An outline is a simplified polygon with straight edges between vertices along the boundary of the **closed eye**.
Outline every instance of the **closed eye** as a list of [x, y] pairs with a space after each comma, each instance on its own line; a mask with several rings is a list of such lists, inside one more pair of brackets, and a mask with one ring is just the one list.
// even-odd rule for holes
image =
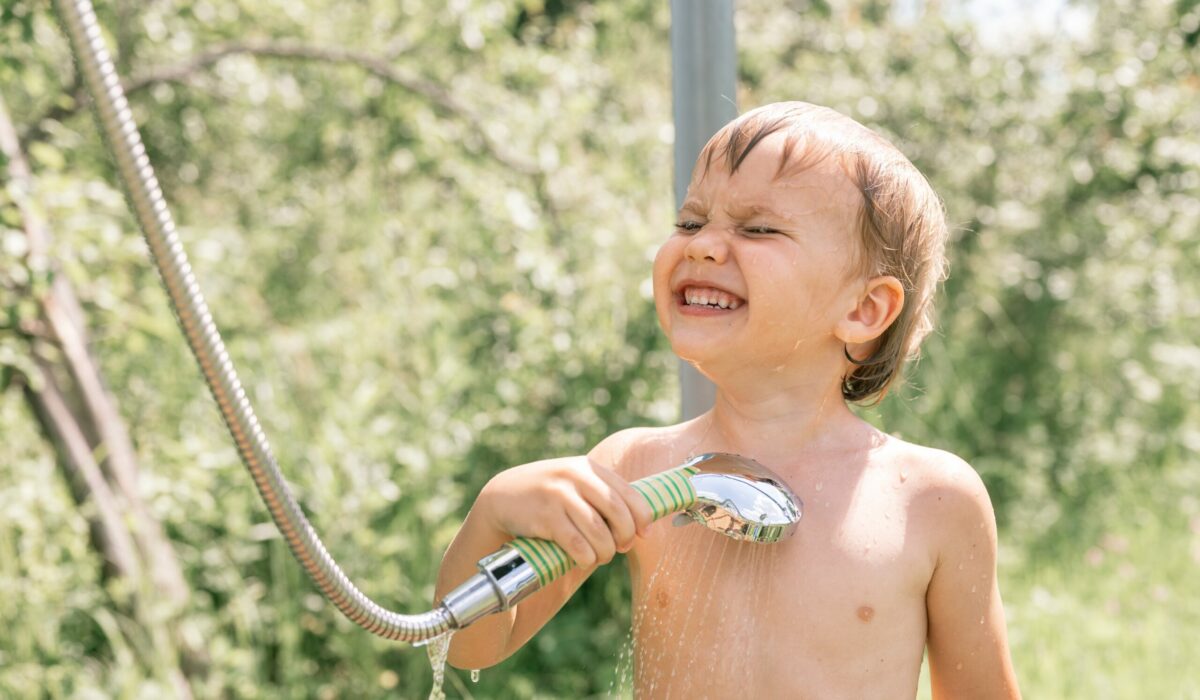
[[699, 231], [703, 226], [703, 224], [699, 222], [690, 220], [686, 220], [675, 223], [675, 228], [681, 231], [692, 233]]
[[747, 233], [757, 235], [776, 234], [781, 233], [780, 231], [769, 227], [761, 226], [753, 226], [744, 228]]

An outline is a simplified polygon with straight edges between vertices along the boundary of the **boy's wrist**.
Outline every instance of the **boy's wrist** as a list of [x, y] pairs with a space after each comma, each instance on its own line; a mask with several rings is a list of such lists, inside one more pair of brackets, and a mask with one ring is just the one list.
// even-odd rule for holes
[[487, 485], [483, 490], [470, 510], [462, 526], [462, 534], [468, 537], [467, 541], [475, 543], [482, 549], [487, 549], [481, 552], [478, 558], [485, 556], [509, 541], [513, 536], [502, 524], [498, 515], [491, 505], [491, 499], [487, 497]]
[[481, 490], [470, 510], [464, 523], [464, 528], [470, 523], [473, 529], [478, 528], [477, 535], [485, 537], [489, 534], [493, 534], [500, 538], [507, 539], [511, 536], [500, 523], [500, 519], [494, 508], [493, 480], [489, 480]]

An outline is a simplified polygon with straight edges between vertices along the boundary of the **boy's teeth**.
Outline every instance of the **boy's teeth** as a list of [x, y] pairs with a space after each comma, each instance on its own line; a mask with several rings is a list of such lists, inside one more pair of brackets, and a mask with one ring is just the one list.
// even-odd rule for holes
[[710, 288], [704, 289], [686, 288], [684, 292], [685, 302], [689, 305], [702, 305], [726, 309], [737, 309], [741, 303], [736, 297], [723, 291]]

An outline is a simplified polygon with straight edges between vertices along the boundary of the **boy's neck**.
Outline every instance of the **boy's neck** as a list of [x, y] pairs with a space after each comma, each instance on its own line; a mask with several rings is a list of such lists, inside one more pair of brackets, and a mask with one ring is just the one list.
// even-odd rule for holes
[[877, 430], [851, 412], [842, 396], [840, 383], [827, 383], [776, 385], [772, 387], [759, 386], [755, 391], [718, 385], [714, 407], [700, 420], [709, 422], [702, 430], [707, 437], [701, 439], [707, 443], [720, 444], [720, 449], [751, 457], [765, 464], [790, 465], [802, 461], [805, 455], [856, 447], [879, 435]]

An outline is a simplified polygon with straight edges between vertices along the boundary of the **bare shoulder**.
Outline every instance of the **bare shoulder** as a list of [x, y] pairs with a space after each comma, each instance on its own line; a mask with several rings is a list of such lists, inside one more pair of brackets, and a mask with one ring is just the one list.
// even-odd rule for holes
[[686, 437], [692, 422], [686, 422], [676, 425], [661, 427], [641, 427], [622, 430], [609, 436], [596, 445], [588, 455], [591, 460], [615, 471], [627, 480], [631, 481], [671, 468], [686, 459]]
[[913, 485], [923, 490], [933, 490], [958, 499], [970, 499], [987, 498], [986, 489], [980, 476], [972, 466], [959, 456], [946, 450], [914, 444], [891, 436], [888, 441], [893, 444], [898, 459], [908, 466], [910, 470], [917, 478]]
[[976, 470], [962, 458], [948, 451], [909, 443], [896, 438], [890, 438], [896, 461], [908, 474], [910, 516], [917, 522], [928, 526], [930, 534], [943, 545], [948, 544], [947, 540], [961, 538], [967, 533], [994, 541], [996, 536], [995, 514], [985, 484]]

